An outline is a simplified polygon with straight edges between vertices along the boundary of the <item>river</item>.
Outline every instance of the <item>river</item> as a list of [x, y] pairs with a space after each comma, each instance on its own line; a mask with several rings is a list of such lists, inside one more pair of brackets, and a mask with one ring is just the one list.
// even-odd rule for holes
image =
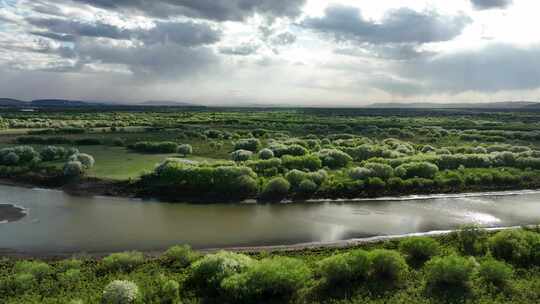
[[[0, 240], [0, 252], [42, 254], [85, 252], [89, 253], [134, 250], [152, 251], [161, 250], [175, 244], [188, 244], [198, 249], [251, 246], [286, 245], [310, 242], [334, 242], [342, 240], [377, 236], [396, 235], [454, 229], [466, 224], [476, 224], [487, 227], [500, 227], [535, 224], [540, 223], [540, 191], [523, 191], [508, 193], [396, 198], [355, 201], [278, 204], [274, 205], [242, 204], [207, 204], [203, 205], [179, 204], [106, 197], [86, 197], [72, 196], [60, 191], [4, 186], [0, 186]], [[9, 214], [17, 214], [17, 210], [24, 211], [25, 217], [11, 217], [11, 221], [2, 220], [2, 210], [9, 210]]]

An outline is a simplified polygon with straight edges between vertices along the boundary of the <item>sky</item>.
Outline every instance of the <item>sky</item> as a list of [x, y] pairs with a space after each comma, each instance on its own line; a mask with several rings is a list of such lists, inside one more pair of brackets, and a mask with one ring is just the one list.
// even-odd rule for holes
[[337, 0], [333, 1], [313, 0], [0, 0], [0, 97], [23, 99], [57, 98], [96, 101], [139, 102], [150, 100], [187, 102], [206, 105], [263, 105], [360, 106], [378, 102], [483, 102], [523, 100], [540, 101], [540, 17], [540, 2], [535, 0]]

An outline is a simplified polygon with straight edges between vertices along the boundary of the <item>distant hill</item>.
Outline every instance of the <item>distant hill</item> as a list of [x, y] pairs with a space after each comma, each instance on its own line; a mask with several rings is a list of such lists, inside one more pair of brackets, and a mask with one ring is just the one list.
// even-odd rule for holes
[[147, 106], [162, 106], [181, 107], [190, 107], [197, 106], [197, 105], [185, 102], [171, 101], [170, 101], [149, 100], [141, 103], [134, 104], [132, 105]]
[[30, 102], [30, 105], [36, 107], [77, 107], [100, 106], [105, 106], [105, 104], [97, 102], [96, 103], [92, 102], [79, 101], [75, 100], [55, 99], [41, 99], [39, 100], [34, 100]]
[[29, 101], [25, 101], [8, 98], [0, 98], [0, 107], [14, 107], [18, 108], [23, 107], [46, 108], [59, 108], [82, 107], [145, 107], [156, 106], [179, 107], [199, 107], [199, 106], [191, 103], [172, 101], [146, 101], [141, 103], [129, 102], [99, 101], [86, 101], [62, 99], [40, 99]]
[[525, 108], [530, 109], [540, 109], [540, 103], [535, 103], [525, 106]]
[[15, 99], [7, 98], [0, 98], [0, 106], [3, 107], [18, 107], [27, 106], [28, 104], [28, 102]]
[[501, 102], [479, 103], [464, 103], [423, 103], [419, 102], [415, 103], [377, 103], [366, 106], [372, 108], [420, 108], [427, 109], [425, 108], [454, 109], [484, 109], [482, 108], [491, 109], [511, 109], [534, 108], [540, 108], [540, 103], [533, 102], [519, 101], [513, 102]]

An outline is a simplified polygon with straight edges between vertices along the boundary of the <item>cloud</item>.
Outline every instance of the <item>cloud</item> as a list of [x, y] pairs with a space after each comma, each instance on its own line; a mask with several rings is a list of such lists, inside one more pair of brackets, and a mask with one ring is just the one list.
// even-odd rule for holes
[[219, 66], [219, 59], [212, 49], [207, 47], [187, 47], [176, 44], [166, 43], [140, 46], [126, 47], [105, 43], [99, 43], [92, 41], [77, 44], [74, 50], [80, 60], [90, 62], [103, 64], [124, 65], [132, 72], [135, 77], [149, 80], [180, 79], [188, 77], [196, 78], [196, 76], [214, 66]]
[[471, 0], [472, 3], [474, 8], [478, 10], [497, 9], [503, 9], [513, 4], [513, 0]]
[[459, 93], [469, 91], [492, 93], [507, 90], [528, 90], [540, 88], [540, 45], [525, 47], [518, 47], [506, 44], [493, 44], [481, 49], [463, 51], [455, 53], [441, 54], [433, 57], [399, 63], [394, 68], [395, 72], [402, 78], [412, 80], [423, 85], [418, 87], [418, 94], [428, 89], [432, 92], [438, 92]]
[[283, 46], [290, 45], [295, 43], [297, 39], [296, 35], [293, 34], [289, 32], [284, 32], [279, 34], [278, 34], [270, 39], [270, 43], [273, 45], [278, 46]]
[[159, 21], [154, 27], [149, 30], [140, 30], [134, 33], [135, 37], [147, 43], [158, 43], [173, 42], [180, 45], [189, 46], [204, 45], [216, 43], [221, 39], [222, 34], [221, 30], [217, 30], [206, 24], [202, 23], [196, 23], [191, 21], [183, 22], [163, 22]]
[[155, 26], [148, 29], [142, 28], [128, 29], [98, 21], [88, 22], [77, 20], [72, 20], [57, 18], [27, 18], [28, 23], [42, 30], [31, 31], [33, 34], [52, 39], [62, 41], [74, 41], [79, 37], [106, 38], [118, 40], [139, 40], [147, 44], [161, 43], [170, 42], [186, 46], [192, 46], [208, 44], [212, 44], [220, 40], [222, 32], [204, 23], [196, 23], [192, 21], [180, 22], [167, 22], [159, 21], [155, 22]]
[[55, 35], [70, 35], [73, 37], [77, 36], [106, 38], [115, 39], [130, 39], [130, 32], [117, 26], [104, 23], [100, 21], [89, 22], [85, 22], [78, 20], [71, 20], [56, 18], [28, 18], [27, 21], [32, 25], [39, 28], [44, 28], [52, 32], [52, 35], [49, 34], [41, 35], [44, 36], [48, 35], [54, 37]]
[[317, 32], [333, 36], [336, 41], [349, 41], [374, 44], [401, 43], [414, 43], [419, 44], [435, 42], [448, 41], [460, 35], [464, 28], [473, 21], [465, 15], [445, 16], [433, 11], [418, 12], [408, 8], [391, 9], [380, 22], [364, 19], [359, 9], [355, 7], [336, 5], [327, 7], [324, 17], [310, 17], [301, 22], [303, 26]]
[[393, 44], [373, 45], [367, 44], [360, 47], [350, 46], [352, 47], [341, 47], [334, 50], [334, 53], [344, 55], [358, 57], [371, 57], [386, 60], [407, 60], [430, 56], [434, 56], [436, 53], [434, 52], [419, 50], [417, 46], [413, 44]]
[[159, 18], [179, 16], [184, 16], [214, 20], [219, 21], [242, 21], [256, 13], [270, 17], [295, 17], [301, 14], [301, 9], [307, 0], [73, 0], [73, 1], [107, 9], [131, 11]]
[[65, 42], [71, 42], [75, 41], [76, 37], [76, 36], [69, 34], [64, 34], [51, 32], [45, 31], [33, 31], [35, 32], [30, 32], [31, 34], [47, 38], [54, 40]]
[[228, 55], [243, 56], [247, 56], [255, 54], [260, 47], [260, 45], [253, 43], [243, 43], [237, 46], [228, 46], [220, 47], [218, 51], [222, 54]]

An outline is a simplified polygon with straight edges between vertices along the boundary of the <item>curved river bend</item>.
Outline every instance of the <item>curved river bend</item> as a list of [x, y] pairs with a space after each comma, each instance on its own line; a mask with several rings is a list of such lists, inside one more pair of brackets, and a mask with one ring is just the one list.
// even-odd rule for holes
[[488, 227], [526, 225], [540, 223], [540, 191], [519, 192], [513, 195], [444, 196], [416, 199], [384, 199], [349, 202], [302, 203], [271, 205], [241, 204], [226, 205], [220, 204], [197, 205], [148, 202], [119, 198], [97, 197], [74, 197], [59, 191], [0, 186], [0, 204], [5, 206], [12, 205], [24, 209], [26, 216], [16, 221], [0, 221], [0, 252], [42, 253], [105, 252], [128, 250], [160, 250], [175, 244], [187, 243], [199, 249], [223, 247], [287, 245], [310, 242], [332, 242], [346, 239], [390, 235], [395, 235], [453, 229], [465, 224], [474, 223]]

